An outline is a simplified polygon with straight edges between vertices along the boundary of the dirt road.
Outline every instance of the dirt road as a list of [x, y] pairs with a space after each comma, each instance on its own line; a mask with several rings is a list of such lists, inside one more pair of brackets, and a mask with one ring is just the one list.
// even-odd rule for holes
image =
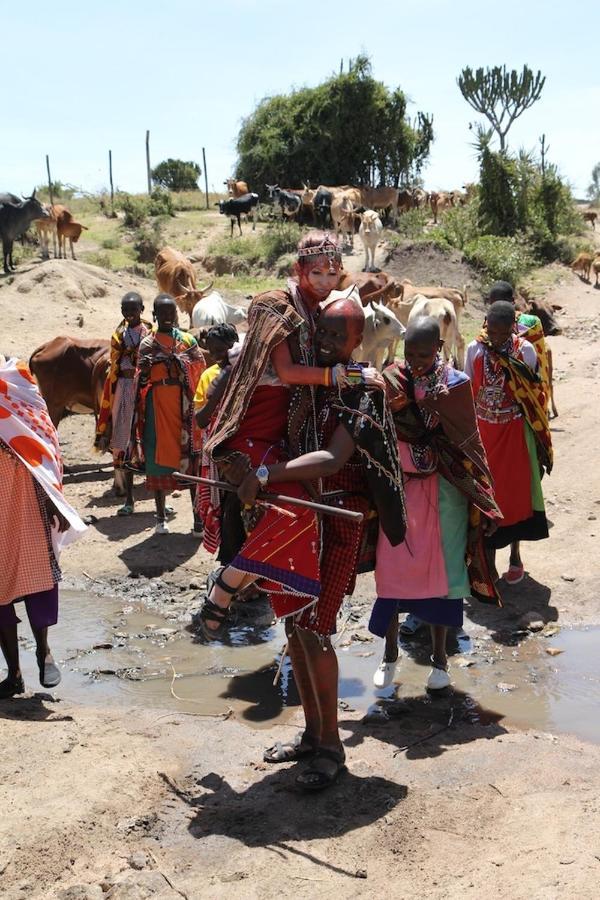
[[[340, 710], [350, 772], [337, 787], [320, 797], [303, 797], [294, 790], [294, 767], [272, 768], [261, 762], [263, 747], [293, 733], [299, 723], [297, 711], [283, 725], [268, 721], [251, 729], [241, 716], [202, 717], [138, 705], [98, 707], [75, 701], [68, 691], [32, 692], [23, 700], [0, 702], [4, 752], [0, 762], [0, 896], [9, 900], [36, 898], [231, 898], [413, 896], [443, 900], [492, 894], [503, 899], [596, 898], [600, 867], [600, 747], [567, 735], [515, 729], [497, 714], [465, 715], [458, 693], [437, 703], [400, 687], [401, 700], [391, 719], [362, 723], [359, 710]], [[594, 463], [600, 426], [597, 338], [600, 331], [600, 293], [566, 271], [547, 298], [563, 305], [563, 335], [553, 338], [559, 418], [552, 423], [557, 465], [545, 488], [552, 527], [550, 541], [525, 547], [526, 582], [505, 592], [505, 608], [497, 611], [470, 605], [467, 631], [518, 658], [527, 634], [517, 636], [513, 652], [505, 641], [526, 611], [559, 626], [600, 624], [600, 574], [597, 563], [600, 534], [600, 475]], [[161, 575], [163, 605], [184, 609], [188, 595], [179, 589], [197, 582], [212, 564], [189, 533], [192, 520], [187, 496], [175, 497], [176, 517], [168, 540], [153, 537], [152, 504], [140, 489], [134, 518], [116, 519], [108, 469], [98, 471], [100, 459], [91, 454], [92, 418], [72, 417], [60, 426], [67, 464], [66, 494], [82, 513], [95, 518], [84, 539], [62, 557], [67, 585], [95, 587], [118, 595], [124, 585], [149, 584], [144, 577]], [[70, 330], [81, 313], [83, 336], [111, 333], [122, 285], [87, 266], [84, 278], [108, 282], [101, 297], [82, 290], [75, 263], [46, 264], [75, 281], [76, 298], [58, 289], [19, 291], [19, 281], [0, 287], [0, 314], [7, 325], [8, 345], [26, 356], [39, 341], [55, 334], [59, 307]], [[355, 604], [364, 611], [373, 590], [367, 576], [360, 581]], [[478, 670], [476, 665], [465, 674], [477, 701]], [[150, 286], [138, 282], [146, 297]]]

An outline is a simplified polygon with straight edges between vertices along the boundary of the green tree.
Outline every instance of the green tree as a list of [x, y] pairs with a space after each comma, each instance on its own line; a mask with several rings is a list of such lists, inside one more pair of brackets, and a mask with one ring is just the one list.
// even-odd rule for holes
[[265, 98], [242, 123], [237, 142], [238, 159], [236, 173], [247, 181], [253, 190], [263, 191], [265, 183], [278, 183], [283, 186], [300, 186], [303, 182], [331, 184], [397, 184], [407, 179], [412, 171], [420, 171], [427, 158], [433, 137], [432, 118], [419, 113], [413, 125], [406, 118], [406, 97], [400, 89], [391, 91], [372, 77], [370, 60], [362, 54], [351, 63], [348, 72], [335, 75], [316, 87], [299, 89], [289, 94]]
[[588, 188], [587, 193], [589, 200], [593, 203], [600, 202], [600, 162], [593, 167], [591, 175], [591, 182]]
[[525, 64], [521, 73], [514, 70], [508, 72], [506, 66], [483, 69], [479, 67], [475, 72], [469, 67], [464, 68], [456, 81], [464, 98], [475, 111], [485, 116], [499, 139], [501, 152], [506, 149], [506, 136], [514, 121], [536, 102], [540, 96], [545, 83], [545, 78], [539, 70], [536, 74]]
[[186, 161], [170, 158], [163, 161], [153, 168], [151, 173], [152, 179], [155, 183], [168, 190], [176, 191], [195, 190], [198, 188], [197, 182], [202, 172], [198, 164], [192, 161]]

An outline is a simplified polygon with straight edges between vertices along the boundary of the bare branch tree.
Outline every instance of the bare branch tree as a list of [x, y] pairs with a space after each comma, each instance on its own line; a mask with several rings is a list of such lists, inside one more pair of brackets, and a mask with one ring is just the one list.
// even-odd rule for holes
[[506, 150], [506, 136], [513, 123], [522, 113], [533, 105], [539, 98], [545, 83], [545, 78], [539, 70], [536, 74], [525, 64], [521, 73], [514, 70], [508, 72], [506, 66], [483, 69], [479, 67], [475, 72], [469, 67], [464, 67], [457, 80], [458, 86], [464, 98], [473, 109], [486, 117], [499, 138], [501, 151]]

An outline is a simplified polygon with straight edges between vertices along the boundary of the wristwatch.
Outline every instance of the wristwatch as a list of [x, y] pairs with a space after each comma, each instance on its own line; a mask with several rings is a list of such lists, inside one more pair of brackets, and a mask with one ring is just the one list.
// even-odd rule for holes
[[264, 489], [267, 485], [269, 478], [270, 473], [268, 468], [265, 464], [261, 464], [255, 471], [255, 475], [260, 483], [261, 489]]

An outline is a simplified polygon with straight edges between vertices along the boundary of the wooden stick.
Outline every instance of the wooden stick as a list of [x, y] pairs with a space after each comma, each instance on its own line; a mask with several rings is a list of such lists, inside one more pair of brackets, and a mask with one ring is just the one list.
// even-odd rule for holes
[[49, 192], [50, 204], [54, 205], [53, 191], [50, 171], [49, 156], [50, 155], [46, 154], [46, 163], [48, 179]]
[[148, 194], [151, 195], [152, 193], [152, 180], [151, 176], [150, 155], [149, 143], [150, 139], [150, 132], [148, 129], [146, 132], [146, 160], [147, 180], [147, 184]]
[[203, 147], [202, 149], [204, 173], [205, 189], [206, 209], [208, 210], [209, 206], [209, 197], [208, 182], [207, 169], [205, 148]]
[[[313, 502], [299, 498], [276, 494], [262, 493], [258, 494], [257, 499], [279, 503], [284, 503], [314, 510], [323, 514], [346, 519], [358, 524], [363, 521], [363, 514], [359, 512]], [[173, 477], [180, 480], [209, 485], [228, 492], [237, 492], [237, 486], [224, 482], [211, 479], [174, 472]]]

